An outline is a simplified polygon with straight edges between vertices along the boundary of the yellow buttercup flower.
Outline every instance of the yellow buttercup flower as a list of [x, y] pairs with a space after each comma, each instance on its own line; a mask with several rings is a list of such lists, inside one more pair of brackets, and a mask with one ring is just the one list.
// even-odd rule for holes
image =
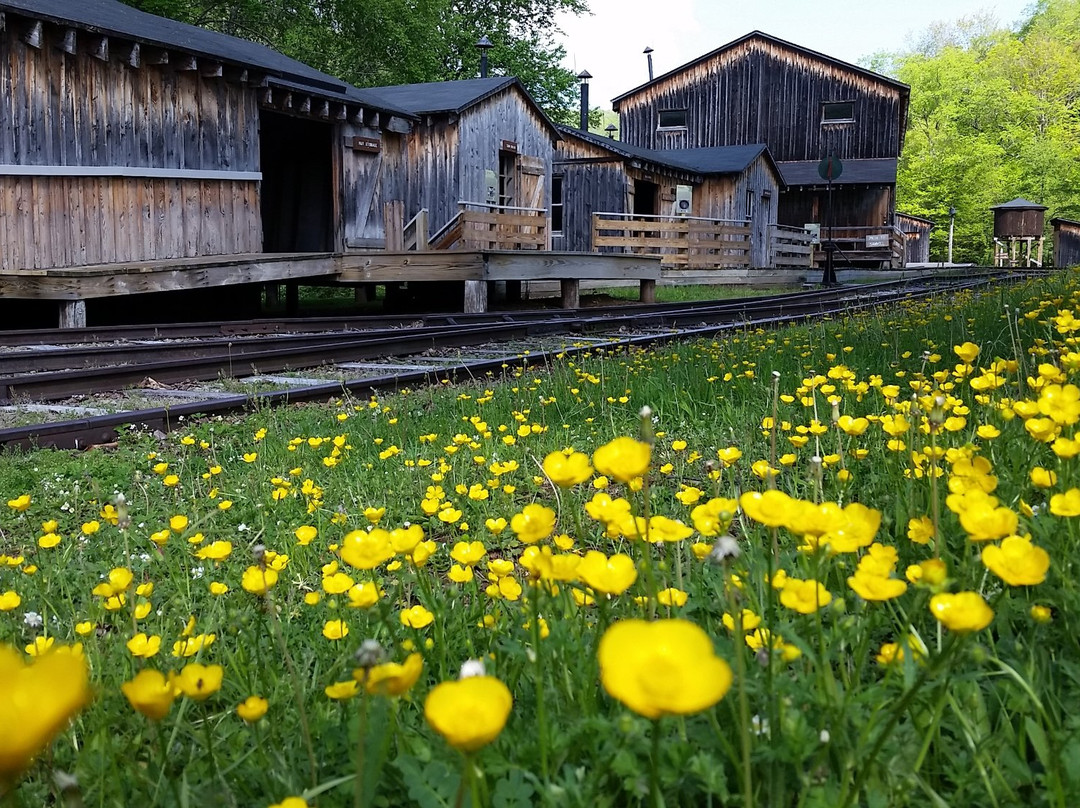
[[368, 570], [372, 569], [391, 559], [394, 553], [389, 532], [382, 529], [376, 528], [369, 531], [356, 530], [349, 533], [341, 540], [340, 553], [342, 560], [357, 569]]
[[962, 345], [954, 346], [953, 350], [956, 356], [960, 358], [962, 362], [969, 365], [973, 363], [980, 353], [980, 347], [973, 343], [965, 341]]
[[930, 612], [949, 630], [959, 633], [968, 633], [985, 629], [992, 621], [995, 613], [978, 593], [968, 591], [954, 594], [942, 593], [932, 596], [930, 603]]
[[513, 516], [510, 522], [510, 526], [521, 542], [527, 544], [532, 544], [550, 536], [555, 526], [556, 514], [553, 509], [536, 503], [532, 503], [525, 506], [520, 513]]
[[452, 746], [462, 751], [472, 752], [492, 742], [501, 732], [509, 716], [513, 703], [512, 695], [506, 685], [494, 677], [479, 676], [441, 683], [433, 688], [425, 700], [424, 711], [427, 722]]
[[1080, 489], [1072, 488], [1063, 493], [1053, 495], [1050, 500], [1049, 508], [1051, 513], [1057, 516], [1071, 517], [1080, 515]]
[[593, 461], [597, 471], [604, 475], [626, 483], [645, 474], [648, 470], [651, 460], [651, 445], [628, 437], [619, 437], [600, 447], [594, 452]]
[[269, 704], [268, 700], [256, 695], [250, 696], [237, 706], [236, 711], [238, 716], [247, 723], [254, 723], [264, 716], [268, 710]]
[[0, 644], [0, 725], [7, 729], [0, 734], [0, 782], [11, 780], [29, 766], [33, 760], [91, 699], [86, 659], [81, 653], [71, 653], [57, 648], [27, 663], [16, 648]]
[[1000, 545], [990, 545], [983, 548], [981, 556], [984, 565], [1007, 584], [1015, 586], [1037, 585], [1044, 581], [1050, 565], [1050, 557], [1046, 550], [1032, 544], [1029, 538], [1014, 535], [1005, 538]]
[[257, 595], [264, 595], [278, 582], [278, 572], [272, 569], [255, 566], [249, 566], [243, 574], [241, 584], [244, 590]]
[[173, 681], [157, 670], [143, 669], [133, 679], [121, 685], [121, 690], [133, 709], [153, 720], [161, 720], [169, 711], [178, 693]]
[[636, 565], [632, 558], [624, 554], [617, 554], [607, 557], [604, 553], [594, 550], [589, 550], [577, 565], [576, 572], [579, 579], [596, 592], [613, 595], [621, 594], [634, 583], [638, 575]]
[[196, 701], [204, 701], [220, 689], [223, 679], [223, 668], [219, 665], [204, 665], [197, 663], [189, 663], [178, 673], [171, 674], [170, 679], [177, 691]]
[[602, 684], [607, 692], [638, 714], [653, 719], [666, 715], [689, 715], [711, 707], [725, 695], [732, 683], [732, 672], [727, 663], [715, 655], [712, 641], [702, 629], [693, 623], [680, 619], [663, 620], [652, 622], [632, 619], [615, 623], [603, 634], [598, 651]]
[[811, 614], [830, 603], [832, 599], [832, 595], [826, 587], [816, 580], [802, 580], [788, 577], [780, 593], [780, 602], [786, 607], [802, 614]]
[[353, 677], [363, 685], [368, 693], [392, 696], [400, 696], [408, 692], [418, 680], [423, 668], [423, 656], [419, 653], [411, 653], [403, 663], [383, 663], [375, 666], [366, 671], [362, 669], [354, 670]]
[[720, 535], [727, 530], [736, 513], [738, 505], [736, 499], [714, 498], [701, 505], [695, 506], [691, 512], [691, 519], [696, 530], [704, 536], [710, 537]]
[[417, 605], [407, 609], [403, 609], [399, 614], [401, 625], [416, 629], [421, 629], [431, 624], [434, 620], [434, 614], [422, 605]]
[[568, 488], [588, 480], [594, 469], [590, 466], [588, 456], [580, 452], [570, 452], [556, 451], [548, 454], [543, 461], [543, 468], [545, 473], [552, 482], [561, 487]]
[[890, 600], [904, 594], [907, 589], [907, 583], [901, 580], [863, 570], [857, 570], [854, 575], [848, 577], [847, 582], [850, 588], [864, 600], [877, 602]]
[[763, 492], [754, 491], [743, 493], [739, 500], [739, 504], [744, 513], [751, 519], [767, 526], [774, 527], [784, 526], [789, 523], [789, 519], [798, 511], [798, 502], [782, 492], [775, 490], [770, 490]]

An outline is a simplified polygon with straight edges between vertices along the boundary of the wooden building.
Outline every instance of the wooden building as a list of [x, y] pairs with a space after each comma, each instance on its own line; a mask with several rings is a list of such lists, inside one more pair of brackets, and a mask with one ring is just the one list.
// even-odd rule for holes
[[[357, 151], [344, 169], [344, 193], [346, 201], [346, 248], [366, 249], [393, 246], [393, 233], [388, 241], [384, 223], [402, 216], [407, 223], [426, 210], [426, 228], [434, 246], [449, 246], [451, 227], [464, 211], [479, 222], [486, 213], [496, 212], [530, 221], [534, 248], [546, 247], [547, 204], [550, 195], [551, 165], [558, 130], [515, 77], [490, 77], [478, 79], [370, 88], [362, 93], [389, 108], [404, 110], [418, 120], [409, 132], [394, 136], [384, 133], [380, 143]], [[388, 203], [401, 203], [400, 212], [385, 208]], [[366, 134], [359, 128], [353, 134]]]
[[[894, 227], [896, 171], [907, 121], [909, 86], [884, 76], [758, 31], [752, 32], [612, 100], [619, 117], [621, 137], [627, 144], [654, 150], [766, 144], [782, 173], [787, 190], [780, 195], [778, 214], [779, 223], [801, 227], [809, 223], [824, 227], [830, 208], [839, 246], [859, 262], [893, 260], [889, 249], [903, 241]], [[840, 158], [844, 169], [832, 184], [831, 205], [826, 181], [820, 178], [817, 165], [830, 154]], [[878, 247], [885, 235], [886, 248]]]
[[[0, 284], [0, 297], [67, 299], [69, 323], [85, 316], [86, 298], [290, 279], [320, 271], [314, 264], [267, 260], [264, 253], [333, 252], [343, 244], [345, 202], [340, 177], [349, 171], [353, 152], [341, 137], [360, 125], [370, 135], [408, 131], [415, 117], [380, 103], [360, 90], [261, 45], [144, 13], [114, 0], [0, 0], [0, 273], [14, 273]], [[65, 268], [125, 265], [169, 261], [168, 272], [114, 273], [112, 285], [90, 284], [82, 291], [70, 280], [50, 290], [42, 274]], [[231, 261], [220, 272], [204, 259], [214, 256], [259, 258]], [[197, 270], [185, 277], [180, 262], [197, 260]]]
[[1049, 221], [1053, 229], [1053, 260], [1056, 267], [1062, 268], [1080, 265], [1080, 221], [1061, 218], [1054, 218]]
[[[554, 189], [552, 213], [552, 242], [556, 249], [583, 251], [620, 247], [641, 251], [653, 246], [667, 264], [699, 267], [767, 266], [769, 230], [777, 222], [777, 204], [784, 181], [767, 148], [761, 144], [707, 148], [653, 149], [631, 145], [568, 127], [560, 127], [562, 138], [554, 163]], [[698, 244], [674, 249], [674, 241], [696, 239]], [[717, 238], [726, 243], [718, 249]]]
[[930, 232], [936, 226], [934, 222], [928, 218], [897, 212], [895, 216], [898, 229], [904, 234], [905, 242], [905, 265], [930, 262]]

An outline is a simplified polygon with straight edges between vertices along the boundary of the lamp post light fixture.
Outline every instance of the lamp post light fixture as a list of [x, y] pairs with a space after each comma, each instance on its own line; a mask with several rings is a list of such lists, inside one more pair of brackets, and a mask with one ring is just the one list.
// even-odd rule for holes
[[948, 262], [951, 266], [953, 262], [954, 227], [954, 221], [958, 210], [954, 206], [950, 206], [949, 211], [950, 222], [949, 225], [948, 248]]

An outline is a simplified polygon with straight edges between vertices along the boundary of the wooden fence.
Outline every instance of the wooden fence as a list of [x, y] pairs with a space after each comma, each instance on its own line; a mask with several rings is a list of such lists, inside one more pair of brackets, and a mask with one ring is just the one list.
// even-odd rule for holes
[[769, 228], [769, 267], [781, 269], [803, 269], [812, 267], [812, 257], [814, 250], [814, 236], [812, 232], [802, 228], [773, 224]]
[[[846, 226], [821, 229], [820, 238], [822, 243], [829, 239], [837, 245], [837, 251], [834, 256], [834, 264], [838, 269], [850, 264], [865, 266], [869, 264], [879, 264], [882, 269], [905, 267], [906, 246], [904, 233], [894, 226], [883, 226]], [[820, 244], [815, 247], [814, 260], [817, 265], [823, 265], [825, 258], [825, 254]]]
[[460, 212], [430, 239], [431, 249], [489, 250], [549, 250], [549, 222], [546, 209], [491, 205], [477, 203], [459, 202]]
[[696, 217], [603, 213], [593, 213], [592, 241], [593, 249], [600, 252], [621, 252], [660, 256], [662, 266], [693, 269], [742, 268], [750, 267], [750, 222], [743, 220], [709, 219]]

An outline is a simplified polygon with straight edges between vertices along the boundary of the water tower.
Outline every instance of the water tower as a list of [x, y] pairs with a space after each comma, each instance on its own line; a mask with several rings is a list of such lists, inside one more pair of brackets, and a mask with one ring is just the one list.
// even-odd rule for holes
[[994, 213], [994, 266], [999, 267], [1042, 267], [1044, 240], [1044, 214], [1047, 208], [1022, 198], [1017, 198], [1011, 201], [991, 208]]

